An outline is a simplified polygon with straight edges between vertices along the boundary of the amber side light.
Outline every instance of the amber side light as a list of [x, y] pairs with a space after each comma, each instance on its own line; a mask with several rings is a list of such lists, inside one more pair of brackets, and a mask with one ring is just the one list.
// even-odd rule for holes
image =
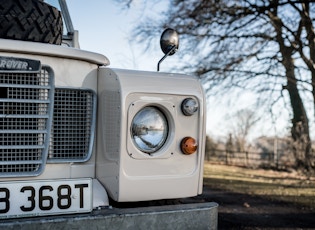
[[192, 154], [196, 152], [198, 146], [196, 140], [194, 138], [190, 137], [186, 137], [182, 139], [180, 147], [181, 147], [181, 151], [185, 154], [188, 155]]

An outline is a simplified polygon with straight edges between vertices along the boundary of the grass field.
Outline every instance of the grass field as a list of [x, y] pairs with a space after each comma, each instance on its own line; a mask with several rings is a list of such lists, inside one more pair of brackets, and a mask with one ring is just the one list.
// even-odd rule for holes
[[269, 199], [283, 201], [293, 203], [301, 207], [309, 208], [315, 211], [315, 178], [308, 178], [293, 171], [291, 172], [280, 172], [271, 170], [255, 169], [251, 169], [232, 166], [213, 164], [207, 161], [204, 166], [204, 184], [214, 188], [246, 194], [263, 196]]

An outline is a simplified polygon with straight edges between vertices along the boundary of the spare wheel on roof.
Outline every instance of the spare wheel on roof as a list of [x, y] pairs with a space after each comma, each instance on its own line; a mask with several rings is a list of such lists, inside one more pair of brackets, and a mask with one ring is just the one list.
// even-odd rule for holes
[[0, 38], [30, 41], [54, 44], [60, 45], [62, 41], [63, 26], [61, 12], [54, 7], [46, 3], [41, 0], [0, 0]]

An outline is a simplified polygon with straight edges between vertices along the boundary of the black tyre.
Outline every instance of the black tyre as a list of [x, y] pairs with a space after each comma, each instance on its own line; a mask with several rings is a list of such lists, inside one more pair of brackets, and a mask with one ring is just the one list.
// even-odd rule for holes
[[63, 26], [61, 12], [57, 9], [45, 3], [41, 0], [0, 0], [0, 38], [30, 41], [54, 44], [60, 45], [62, 41]]

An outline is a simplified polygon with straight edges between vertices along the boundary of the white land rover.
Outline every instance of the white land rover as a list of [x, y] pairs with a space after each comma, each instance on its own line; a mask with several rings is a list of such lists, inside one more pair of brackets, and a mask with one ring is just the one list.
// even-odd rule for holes
[[[202, 192], [205, 133], [205, 97], [200, 81], [196, 77], [177, 74], [114, 69], [108, 68], [109, 62], [105, 55], [79, 50], [77, 33], [72, 26], [65, 0], [54, 1], [28, 0], [1, 0], [0, 29], [0, 197], [0, 219], [33, 216], [38, 216], [90, 212], [95, 208], [109, 205], [108, 196], [115, 202], [127, 202], [179, 198], [196, 196]], [[161, 42], [165, 56], [172, 54], [177, 47], [178, 40], [173, 31], [169, 30], [163, 34]], [[52, 2], [59, 4], [51, 7]]]

